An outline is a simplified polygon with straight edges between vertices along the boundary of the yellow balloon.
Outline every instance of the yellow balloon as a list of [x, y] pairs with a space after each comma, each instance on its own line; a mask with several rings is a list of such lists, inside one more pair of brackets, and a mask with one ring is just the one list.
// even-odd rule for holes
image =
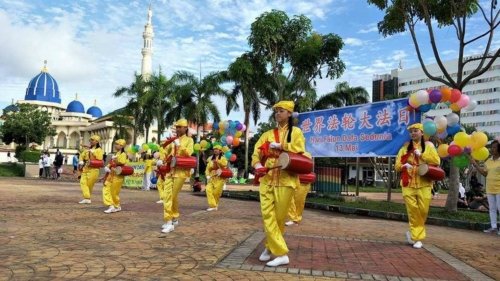
[[487, 136], [484, 132], [476, 131], [477, 132], [473, 132], [471, 136], [471, 146], [473, 150], [476, 150], [486, 145], [488, 141], [488, 137]]
[[243, 132], [239, 131], [237, 131], [234, 135], [235, 139], [236, 138], [242, 137], [241, 136]]
[[463, 148], [470, 145], [470, 142], [471, 138], [467, 133], [463, 132], [459, 132], [454, 135], [454, 143]]
[[487, 148], [486, 147], [482, 147], [480, 148], [471, 152], [471, 156], [476, 160], [483, 161], [487, 159], [489, 155], [489, 152]]
[[223, 148], [222, 146], [222, 151], [225, 152], [229, 151], [229, 147], [228, 146], [224, 146]]
[[460, 107], [458, 104], [454, 103], [453, 102], [450, 106], [450, 109], [454, 112], [459, 112], [461, 108]]
[[195, 144], [194, 144], [193, 148], [195, 149], [193, 150], [200, 150], [200, 146], [201, 147], [199, 143]]
[[223, 131], [224, 129], [224, 125], [225, 125], [223, 121], [220, 121], [219, 124], [219, 129]]
[[437, 149], [438, 155], [442, 158], [444, 158], [448, 156], [448, 149], [449, 145], [447, 144], [443, 144], [439, 145]]
[[205, 148], [207, 145], [207, 141], [205, 140], [201, 140], [200, 142], [200, 146], [201, 148]]

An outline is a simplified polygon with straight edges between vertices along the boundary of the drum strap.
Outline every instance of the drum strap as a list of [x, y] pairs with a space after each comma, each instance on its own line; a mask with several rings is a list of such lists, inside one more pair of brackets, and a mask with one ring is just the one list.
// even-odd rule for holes
[[[409, 174], [409, 173], [405, 166], [402, 170], [401, 178], [403, 186], [404, 187], [408, 186], [408, 185], [410, 181], [411, 177]], [[411, 151], [407, 151], [401, 158], [401, 164], [403, 164], [407, 163], [408, 160], [410, 155], [413, 153], [413, 150], [409, 150]]]

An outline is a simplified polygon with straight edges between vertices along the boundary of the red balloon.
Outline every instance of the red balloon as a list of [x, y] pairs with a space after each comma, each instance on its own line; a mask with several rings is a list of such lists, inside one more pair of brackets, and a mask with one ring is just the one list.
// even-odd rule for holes
[[462, 148], [459, 146], [455, 144], [453, 144], [448, 147], [448, 153], [450, 156], [454, 156], [459, 155], [462, 153]]
[[233, 154], [231, 155], [229, 160], [232, 162], [236, 161], [237, 157], [236, 154]]
[[461, 94], [460, 90], [456, 89], [452, 89], [451, 91], [451, 95], [449, 101], [452, 103], [454, 103], [458, 101], [459, 100], [460, 100], [462, 93]]

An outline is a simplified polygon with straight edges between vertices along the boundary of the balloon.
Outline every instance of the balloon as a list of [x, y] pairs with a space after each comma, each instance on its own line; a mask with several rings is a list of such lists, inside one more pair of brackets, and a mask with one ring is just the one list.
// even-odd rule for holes
[[134, 153], [134, 149], [133, 146], [129, 146], [131, 147], [128, 147], [126, 151], [128, 152], [126, 153]]
[[236, 154], [232, 154], [229, 159], [229, 161], [233, 162], [236, 161], [237, 157], [237, 155]]
[[471, 148], [474, 150], [476, 150], [486, 145], [488, 141], [487, 135], [485, 133], [478, 131], [474, 132], [473, 132], [471, 136]]
[[416, 94], [412, 94], [410, 97], [408, 102], [410, 106], [414, 109], [418, 108], [420, 105], [420, 103], [418, 102]]
[[200, 150], [201, 146], [199, 143], [195, 143], [197, 144], [194, 144], [193, 148], [195, 149], [193, 150]]
[[230, 145], [233, 143], [233, 137], [231, 136], [227, 136], [226, 138], [226, 142], [229, 146]]
[[232, 155], [232, 152], [228, 150], [228, 151], [225, 152], [224, 155], [226, 158], [227, 159], [229, 160]]
[[137, 153], [140, 149], [140, 146], [138, 145], [134, 145], [133, 148], [133, 152]]
[[446, 117], [442, 116], [438, 116], [436, 117], [435, 117], [434, 121], [436, 124], [436, 126], [439, 130], [439, 128], [444, 129], [447, 127], [447, 121]]
[[449, 99], [450, 102], [453, 103], [457, 102], [460, 98], [462, 94], [460, 91], [461, 90], [456, 89], [452, 89], [451, 91], [451, 95]]
[[243, 129], [243, 124], [239, 123], [236, 125], [236, 130], [239, 131], [241, 131], [242, 127]]
[[225, 125], [224, 121], [220, 121], [219, 124], [219, 128], [220, 130], [224, 130], [225, 126]]
[[453, 165], [454, 165], [459, 168], [464, 168], [468, 166], [469, 164], [469, 160], [467, 156], [465, 155], [458, 155], [460, 156], [453, 157], [452, 161]]
[[444, 102], [449, 101], [449, 100], [451, 96], [451, 89], [449, 88], [442, 88], [441, 91], [442, 96], [441, 97], [441, 102]]
[[421, 112], [428, 112], [431, 108], [431, 104], [425, 104], [423, 105], [422, 105], [417, 109]]
[[452, 126], [448, 126], [446, 130], [447, 134], [447, 135], [452, 136], [454, 135], [461, 130], [461, 129], [460, 125], [456, 124]]
[[462, 148], [459, 146], [455, 144], [453, 144], [448, 147], [448, 154], [451, 156], [456, 156], [462, 153]]
[[429, 100], [433, 103], [437, 103], [441, 101], [442, 95], [441, 91], [436, 89], [433, 89], [429, 94]]
[[460, 98], [456, 103], [460, 108], [464, 108], [464, 107], [468, 106], [468, 105], [470, 101], [470, 100], [469, 96], [468, 96], [464, 94], [462, 94]]
[[228, 150], [229, 152], [229, 147], [227, 146], [223, 146], [222, 149], [222, 150], [225, 154]]
[[461, 108], [458, 104], [454, 103], [453, 103], [448, 107], [454, 112], [459, 112]]
[[200, 143], [200, 148], [204, 149], [204, 147], [205, 149], [208, 143], [206, 140], [201, 140]]
[[235, 147], [239, 146], [240, 142], [240, 139], [238, 138], [233, 138], [232, 146]]
[[458, 123], [459, 121], [459, 116], [455, 113], [451, 113], [446, 116], [448, 126], [452, 126]]
[[219, 128], [219, 123], [214, 122], [213, 125], [213, 130], [218, 130]]
[[242, 131], [237, 131], [236, 133], [235, 131], [234, 137], [237, 138], [241, 137], [243, 133]]
[[158, 152], [154, 152], [153, 154], [153, 158], [158, 159], [160, 155], [160, 153]]
[[416, 92], [416, 98], [420, 105], [424, 105], [429, 103], [429, 95], [427, 91], [423, 90], [420, 90]]
[[489, 155], [489, 152], [487, 148], [486, 147], [482, 147], [480, 148], [471, 152], [471, 156], [476, 160], [483, 161], [487, 159]]
[[246, 131], [246, 125], [244, 124], [242, 124], [242, 129], [240, 131], [242, 132]]
[[437, 149], [438, 155], [442, 158], [448, 157], [449, 156], [448, 151], [449, 145], [447, 144], [443, 144], [439, 145]]
[[141, 145], [142, 150], [146, 151], [149, 150], [149, 145], [145, 143], [143, 145], [142, 143], [142, 147]]
[[152, 184], [156, 184], [158, 179], [156, 178], [158, 177], [151, 177], [150, 181], [151, 181]]
[[463, 132], [459, 132], [454, 135], [454, 140], [455, 144], [463, 148], [469, 145], [470, 143], [470, 137], [467, 133]]
[[469, 111], [473, 111], [477, 106], [477, 101], [475, 100], [470, 100], [468, 105], [464, 108], [464, 110]]
[[438, 138], [443, 140], [444, 139], [448, 136], [448, 134], [446, 130], [442, 130], [444, 131], [438, 133], [437, 136]]
[[427, 121], [423, 123], [423, 130], [424, 134], [429, 135], [427, 136], [432, 136], [436, 134], [437, 130], [436, 124], [432, 121]]

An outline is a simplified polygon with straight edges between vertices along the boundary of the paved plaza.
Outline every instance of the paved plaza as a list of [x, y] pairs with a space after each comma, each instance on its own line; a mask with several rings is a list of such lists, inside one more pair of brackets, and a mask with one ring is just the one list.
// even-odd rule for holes
[[207, 205], [205, 197], [191, 195], [187, 190], [180, 193], [181, 218], [179, 226], [170, 234], [161, 234], [162, 205], [156, 203], [159, 194], [155, 191], [123, 190], [121, 194], [123, 212], [104, 215], [101, 200], [101, 183], [96, 184], [91, 205], [76, 204], [82, 198], [77, 182], [4, 178], [0, 178], [0, 280], [259, 280], [500, 280], [500, 237], [475, 231], [433, 226], [428, 226], [428, 238], [424, 243], [424, 249], [416, 250], [405, 244], [404, 235], [408, 223], [306, 210], [302, 225], [288, 227], [286, 237], [290, 250], [290, 265], [270, 269], [257, 259], [264, 246], [259, 202], [234, 200], [223, 198], [218, 212], [206, 212]]

